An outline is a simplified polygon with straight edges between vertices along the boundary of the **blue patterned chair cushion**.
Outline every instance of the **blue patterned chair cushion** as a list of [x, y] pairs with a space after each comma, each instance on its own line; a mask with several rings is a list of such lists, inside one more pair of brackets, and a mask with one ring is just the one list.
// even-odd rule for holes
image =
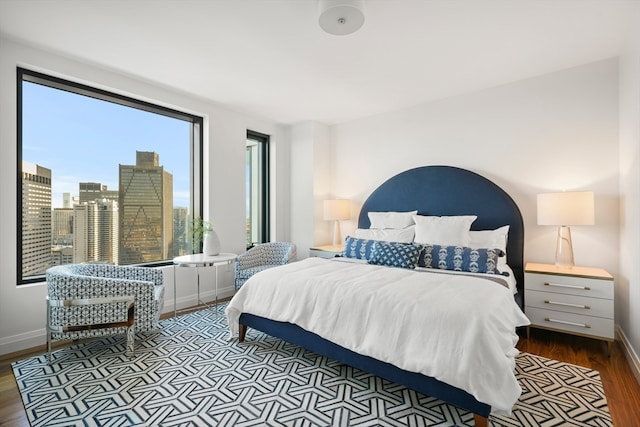
[[[164, 289], [163, 274], [160, 269], [130, 266], [118, 266], [103, 264], [68, 264], [49, 268], [46, 273], [47, 295], [50, 300], [70, 300], [128, 296], [135, 296], [135, 333], [156, 330], [164, 303]], [[51, 308], [47, 324], [52, 327], [81, 324], [86, 325], [96, 325], [110, 323], [126, 317], [126, 306], [121, 303], [99, 305], [65, 306]], [[126, 332], [126, 327], [111, 328], [66, 332], [53, 332], [52, 339], [75, 339], [107, 335]]]
[[376, 241], [374, 240], [364, 239], [348, 236], [345, 241], [345, 247], [344, 251], [343, 256], [349, 258], [360, 259], [369, 261], [371, 257], [372, 249], [373, 245]]
[[252, 276], [258, 272], [263, 270], [295, 261], [297, 258], [297, 250], [295, 244], [287, 242], [267, 242], [269, 243], [258, 244], [237, 257], [234, 268], [235, 272], [234, 284], [237, 290]]
[[371, 264], [411, 269], [416, 267], [420, 253], [420, 247], [416, 245], [409, 243], [374, 241], [369, 262]]
[[485, 249], [487, 248], [476, 249], [459, 246], [450, 246], [432, 245], [424, 244], [417, 264], [421, 267], [477, 273], [501, 274], [498, 269], [498, 258], [505, 255], [500, 249]]
[[251, 277], [255, 274], [261, 271], [274, 267], [274, 265], [260, 265], [262, 266], [258, 266], [250, 268], [239, 270], [237, 274], [235, 279], [244, 283], [247, 279]]

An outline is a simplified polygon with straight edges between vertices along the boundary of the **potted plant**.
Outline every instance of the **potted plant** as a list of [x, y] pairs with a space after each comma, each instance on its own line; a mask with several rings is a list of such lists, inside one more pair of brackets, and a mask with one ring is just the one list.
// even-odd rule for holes
[[206, 221], [199, 217], [195, 217], [192, 222], [189, 231], [190, 235], [192, 238], [192, 246], [196, 251], [202, 243], [202, 252], [208, 256], [218, 255], [220, 252], [220, 242], [217, 234], [213, 228], [212, 224], [208, 221]]

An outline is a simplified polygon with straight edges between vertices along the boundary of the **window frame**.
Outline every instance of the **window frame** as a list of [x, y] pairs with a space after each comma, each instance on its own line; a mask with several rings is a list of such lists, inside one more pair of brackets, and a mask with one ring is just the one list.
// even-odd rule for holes
[[[21, 67], [17, 67], [17, 112], [17, 176], [16, 185], [17, 202], [16, 206], [17, 234], [16, 247], [17, 269], [17, 284], [20, 285], [44, 282], [45, 274], [24, 278], [22, 272], [23, 266], [22, 245], [23, 241], [22, 226], [22, 200], [23, 194], [22, 187], [23, 137], [22, 133], [23, 97], [22, 86], [23, 82], [29, 82], [111, 103], [173, 118], [191, 123], [191, 129], [189, 153], [190, 193], [190, 203], [189, 210], [191, 214], [190, 220], [203, 216], [203, 146], [204, 142], [203, 117], [187, 113], [124, 95]], [[172, 264], [172, 260], [162, 260], [136, 265], [142, 265], [152, 267]]]
[[258, 143], [261, 154], [259, 161], [260, 199], [262, 203], [260, 207], [260, 223], [259, 242], [247, 242], [247, 249], [253, 246], [253, 243], [265, 243], [270, 241], [270, 173], [269, 169], [270, 165], [270, 136], [259, 132], [247, 129], [246, 139], [255, 141]]

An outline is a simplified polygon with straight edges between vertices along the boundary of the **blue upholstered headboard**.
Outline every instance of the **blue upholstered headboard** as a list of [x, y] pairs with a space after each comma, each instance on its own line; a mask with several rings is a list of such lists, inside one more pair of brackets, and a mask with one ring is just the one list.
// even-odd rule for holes
[[443, 216], [460, 215], [478, 215], [471, 227], [472, 230], [485, 230], [494, 229], [510, 224], [507, 249], [507, 260], [515, 275], [518, 289], [517, 302], [523, 309], [524, 283], [523, 254], [524, 240], [524, 227], [521, 212], [511, 197], [503, 190], [491, 181], [469, 170], [448, 166], [424, 166], [405, 171], [389, 179], [378, 187], [363, 204], [358, 221], [358, 228], [370, 228], [368, 212], [397, 211], [407, 211], [418, 210], [418, 214]]

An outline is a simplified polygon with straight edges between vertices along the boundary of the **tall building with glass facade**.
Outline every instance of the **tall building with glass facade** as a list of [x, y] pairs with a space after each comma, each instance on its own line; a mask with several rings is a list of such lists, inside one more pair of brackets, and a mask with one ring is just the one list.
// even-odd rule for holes
[[52, 217], [51, 184], [51, 170], [42, 166], [22, 161], [22, 177], [21, 181], [22, 189], [22, 249], [21, 253], [22, 261], [22, 277], [44, 274], [47, 268], [51, 266]]
[[97, 261], [112, 264], [119, 264], [119, 212], [117, 200], [102, 199], [96, 201], [97, 219], [98, 230], [97, 228], [98, 252]]
[[63, 205], [62, 207], [66, 209], [71, 209], [73, 206], [74, 200], [70, 192], [64, 192], [63, 195]]
[[192, 253], [190, 246], [190, 241], [188, 238], [189, 221], [190, 217], [188, 208], [182, 207], [173, 207], [174, 219], [174, 241], [173, 246], [175, 256], [184, 255]]
[[72, 208], [54, 208], [52, 214], [52, 246], [71, 246], [73, 243], [73, 217], [74, 213]]
[[119, 195], [117, 190], [108, 190], [107, 186], [100, 183], [92, 182], [79, 182], [79, 203], [90, 202], [105, 199], [119, 201]]
[[69, 264], [73, 263], [73, 246], [55, 246], [57, 247], [52, 247], [51, 251], [52, 255], [52, 261], [51, 259], [52, 266], [58, 265]]
[[136, 151], [136, 165], [119, 165], [119, 208], [120, 246], [119, 250], [120, 264], [133, 264], [170, 259], [173, 257], [173, 176], [160, 166], [158, 153]]
[[73, 208], [74, 216], [73, 255], [73, 262], [77, 263], [92, 262], [96, 260], [98, 251], [97, 246], [97, 212], [95, 203], [85, 203], [79, 204], [75, 204]]
[[115, 264], [119, 263], [119, 246], [118, 242], [119, 234], [118, 201], [103, 199], [74, 205], [74, 222], [75, 228], [73, 236], [73, 263], [92, 262]]

